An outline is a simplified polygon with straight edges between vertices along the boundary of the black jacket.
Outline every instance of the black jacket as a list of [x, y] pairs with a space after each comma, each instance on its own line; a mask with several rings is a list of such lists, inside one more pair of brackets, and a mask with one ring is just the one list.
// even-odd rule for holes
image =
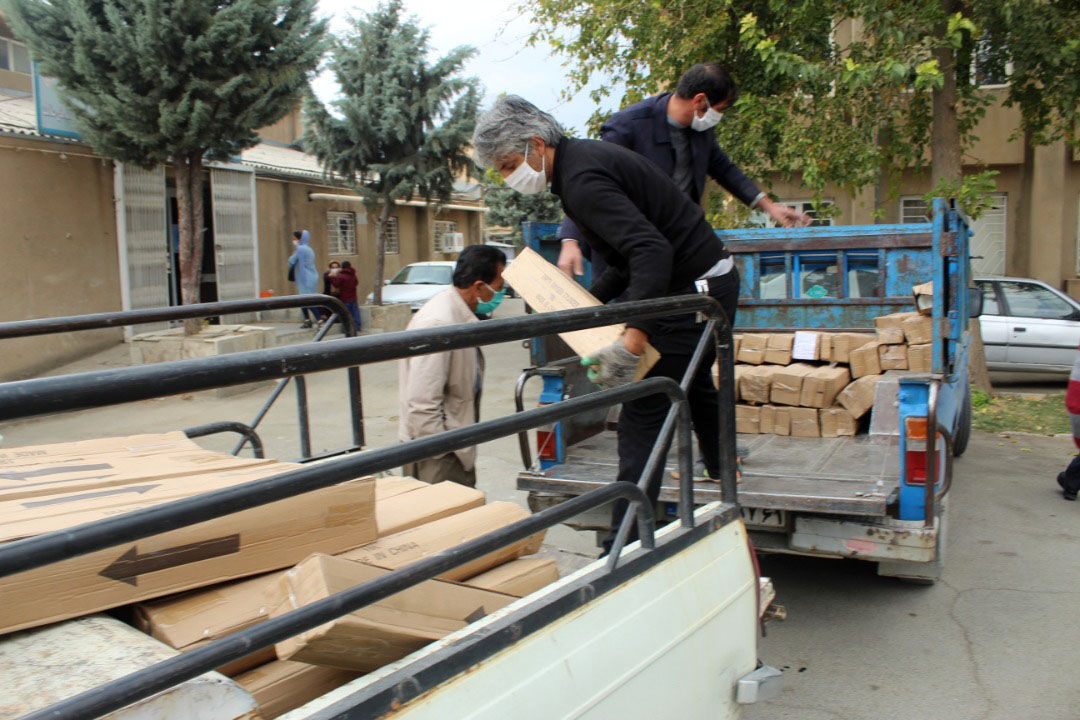
[[[663, 93], [645, 99], [613, 114], [601, 127], [601, 138], [605, 141], [623, 146], [649, 159], [669, 178], [675, 171], [675, 151], [670, 139], [671, 127], [667, 119], [667, 105], [672, 93]], [[761, 192], [759, 187], [740, 170], [720, 148], [714, 137], [714, 130], [690, 132], [693, 166], [693, 184], [692, 199], [699, 204], [704, 192], [706, 175], [710, 176], [729, 192], [746, 205], [751, 204]], [[564, 221], [560, 228], [559, 237], [583, 239], [572, 221]]]
[[[565, 212], [576, 224], [594, 252], [603, 258], [608, 266], [603, 275], [594, 279], [591, 291], [602, 303], [618, 297], [628, 301], [676, 295], [694, 291], [693, 282], [728, 254], [701, 209], [649, 160], [620, 146], [595, 140], [564, 138], [556, 148], [551, 192], [560, 197]], [[653, 336], [672, 330], [653, 321], [627, 323]]]

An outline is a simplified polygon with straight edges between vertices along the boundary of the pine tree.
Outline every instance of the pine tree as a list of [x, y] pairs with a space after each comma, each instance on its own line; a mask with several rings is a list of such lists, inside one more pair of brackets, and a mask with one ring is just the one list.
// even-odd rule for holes
[[385, 257], [385, 229], [395, 200], [411, 198], [414, 193], [442, 202], [449, 199], [455, 178], [475, 168], [466, 152], [475, 123], [479, 99], [477, 80], [459, 77], [464, 63], [476, 50], [462, 46], [433, 62], [428, 60], [428, 33], [409, 18], [403, 18], [401, 0], [390, 0], [373, 11], [351, 21], [351, 30], [334, 39], [329, 66], [340, 87], [340, 95], [328, 107], [312, 97], [305, 104], [305, 148], [319, 158], [326, 174], [347, 185], [372, 204], [382, 203], [377, 242], [373, 303], [381, 305]]
[[[43, 73], [58, 79], [84, 138], [96, 151], [115, 160], [147, 167], [172, 160], [176, 174], [182, 303], [199, 302], [199, 269], [202, 263], [203, 160], [228, 159], [258, 142], [255, 130], [277, 121], [295, 106], [321, 56], [325, 22], [314, 19], [315, 0], [8, 0], [13, 28], [28, 45]], [[197, 332], [198, 323], [187, 323], [188, 332]]]

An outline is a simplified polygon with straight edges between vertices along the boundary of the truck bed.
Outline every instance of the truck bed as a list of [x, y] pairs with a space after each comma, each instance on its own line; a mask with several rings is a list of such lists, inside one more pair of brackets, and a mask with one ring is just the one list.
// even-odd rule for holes
[[[799, 438], [771, 435], [739, 435], [739, 443], [751, 450], [744, 462], [738, 492], [741, 506], [756, 508], [885, 517], [887, 506], [896, 500], [898, 489], [899, 448], [897, 436], [862, 436], [836, 438]], [[567, 448], [566, 462], [542, 471], [524, 471], [519, 475], [518, 488], [524, 490], [578, 495], [615, 479], [617, 464], [616, 436], [614, 432], [607, 431]], [[674, 450], [669, 457], [660, 497], [664, 501], [678, 502], [677, 480], [671, 477], [676, 468]], [[695, 503], [702, 504], [720, 499], [720, 486], [704, 480], [695, 484]]]

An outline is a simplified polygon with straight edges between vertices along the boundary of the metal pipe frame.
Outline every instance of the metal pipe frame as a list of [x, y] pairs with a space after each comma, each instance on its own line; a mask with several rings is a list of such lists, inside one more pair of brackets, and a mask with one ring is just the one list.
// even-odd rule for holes
[[[404, 443], [381, 448], [238, 485], [9, 543], [0, 546], [0, 577], [28, 570], [262, 505], [492, 440], [568, 417], [578, 413], [607, 407], [651, 394], [664, 393], [674, 404], [686, 398], [681, 389], [671, 378], [651, 378], [639, 382], [456, 429]], [[682, 482], [693, 482], [691, 477], [683, 477]]]
[[606, 504], [618, 498], [625, 498], [635, 507], [647, 534], [642, 535], [642, 545], [651, 549], [656, 545], [652, 532], [652, 510], [643, 492], [629, 483], [613, 483], [577, 497], [441, 553], [437, 554], [259, 624], [137, 671], [25, 716], [24, 720], [97, 718], [244, 656], [326, 623], [437, 576], [455, 567], [484, 556], [508, 544], [519, 541], [593, 508]]
[[[524, 407], [523, 394], [526, 383], [531, 378], [539, 375], [539, 369], [535, 367], [524, 369], [519, 377], [515, 386], [515, 407], [517, 412], [524, 412]], [[528, 435], [527, 431], [519, 434], [519, 446], [524, 468], [529, 469], [532, 465], [531, 454]]]
[[[260, 438], [252, 427], [236, 421], [219, 421], [189, 428], [183, 431], [188, 438], [196, 438], [224, 432], [237, 432], [244, 438], [244, 442], [251, 442], [254, 458], [265, 458], [263, 443]], [[233, 455], [238, 454], [234, 451]]]

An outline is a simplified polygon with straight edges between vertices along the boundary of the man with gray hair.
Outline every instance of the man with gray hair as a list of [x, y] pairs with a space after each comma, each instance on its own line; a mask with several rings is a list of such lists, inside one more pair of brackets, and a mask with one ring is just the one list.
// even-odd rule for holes
[[[735, 315], [740, 278], [727, 252], [697, 204], [651, 161], [615, 143], [568, 138], [554, 118], [518, 96], [503, 96], [478, 120], [473, 143], [479, 165], [495, 168], [512, 188], [524, 193], [539, 193], [548, 183], [594, 253], [603, 257], [609, 267], [594, 282], [590, 291], [603, 303], [618, 298], [629, 301], [689, 294], [700, 290], [717, 300], [729, 318]], [[620, 340], [583, 361], [592, 366], [594, 380], [603, 388], [629, 382], [647, 342], [652, 344], [662, 355], [649, 374], [681, 380], [704, 325], [690, 314], [656, 320], [631, 320]], [[655, 395], [624, 403], [619, 421], [619, 481], [638, 482], [671, 402], [665, 395]], [[688, 393], [693, 422], [708, 473], [719, 478], [719, 416], [717, 392], [710, 373], [715, 357], [710, 349], [698, 367]], [[661, 470], [648, 479], [648, 495], [654, 502], [658, 496]], [[617, 527], [625, 511], [626, 502], [617, 503], [612, 520]]]

